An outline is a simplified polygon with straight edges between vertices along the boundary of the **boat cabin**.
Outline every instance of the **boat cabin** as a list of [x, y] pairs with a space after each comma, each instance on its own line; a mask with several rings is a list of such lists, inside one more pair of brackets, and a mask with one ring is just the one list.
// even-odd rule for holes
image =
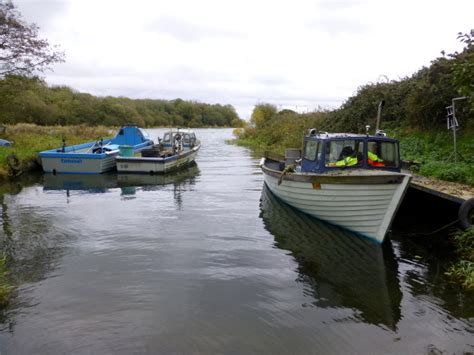
[[165, 133], [162, 140], [160, 141], [163, 146], [167, 148], [171, 147], [175, 145], [180, 144], [183, 149], [191, 149], [196, 145], [197, 139], [194, 132], [190, 130], [183, 130], [177, 129], [175, 130], [171, 130]]
[[301, 159], [301, 172], [323, 173], [343, 169], [372, 169], [385, 170], [399, 172], [401, 167], [398, 140], [393, 139], [386, 137], [384, 133], [375, 135], [351, 134], [342, 133], [330, 134], [326, 132], [318, 132], [312, 128], [304, 138], [303, 152]]

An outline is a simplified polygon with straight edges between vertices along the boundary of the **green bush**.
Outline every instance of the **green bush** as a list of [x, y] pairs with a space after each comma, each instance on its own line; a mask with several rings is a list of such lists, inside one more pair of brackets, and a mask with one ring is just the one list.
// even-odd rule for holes
[[470, 164], [461, 162], [455, 163], [451, 163], [436, 161], [431, 161], [424, 164], [420, 167], [419, 173], [422, 175], [434, 177], [438, 179], [449, 181], [466, 183], [469, 184], [474, 185], [474, 167]]
[[461, 259], [450, 266], [447, 273], [451, 277], [462, 282], [463, 287], [467, 289], [474, 290], [474, 227], [471, 227], [469, 230], [456, 233], [454, 237], [454, 243], [456, 247], [456, 252], [460, 255]]

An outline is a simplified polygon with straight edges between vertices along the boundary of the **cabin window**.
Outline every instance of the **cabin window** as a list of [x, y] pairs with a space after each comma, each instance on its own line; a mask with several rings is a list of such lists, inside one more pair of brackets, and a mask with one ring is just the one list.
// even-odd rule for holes
[[183, 141], [185, 144], [189, 144], [190, 142], [190, 138], [189, 134], [185, 134], [184, 137]]
[[323, 143], [321, 142], [318, 146], [317, 156], [316, 159], [317, 165], [319, 165], [322, 159]]
[[168, 142], [169, 144], [170, 140], [170, 134], [168, 133], [167, 132], [164, 136], [163, 140], [164, 142]]
[[326, 167], [358, 167], [362, 165], [363, 161], [363, 140], [334, 140], [326, 143]]
[[398, 144], [394, 142], [378, 141], [368, 141], [368, 149], [367, 158], [369, 166], [378, 167], [392, 167], [397, 168], [399, 167]]
[[141, 133], [143, 138], [146, 140], [146, 139], [150, 139], [150, 137], [148, 133], [144, 130], [143, 129], [139, 129], [139, 130]]
[[318, 143], [319, 142], [310, 140], [306, 142], [304, 158], [308, 160], [316, 160], [316, 156], [318, 144]]

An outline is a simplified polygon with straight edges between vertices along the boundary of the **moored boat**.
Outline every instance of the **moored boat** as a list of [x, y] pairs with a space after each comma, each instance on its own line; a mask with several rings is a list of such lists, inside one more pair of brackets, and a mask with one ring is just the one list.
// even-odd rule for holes
[[154, 144], [144, 130], [135, 126], [125, 126], [120, 129], [115, 137], [111, 139], [101, 140], [70, 146], [64, 145], [60, 148], [45, 151], [38, 153], [42, 163], [43, 171], [49, 173], [98, 174], [115, 169], [115, 159], [119, 153], [120, 147], [123, 146], [129, 147], [134, 151], [139, 151]]
[[260, 162], [266, 184], [272, 193], [288, 204], [308, 214], [379, 242], [383, 241], [410, 182], [411, 176], [400, 172], [401, 167], [398, 141], [387, 137], [382, 131], [375, 135], [348, 134], [344, 133], [332, 134], [311, 129], [304, 138], [303, 154], [297, 149], [286, 150], [286, 158], [267, 154]]
[[190, 130], [183, 130], [178, 129], [172, 130], [165, 133], [162, 139], [159, 139], [159, 143], [141, 151], [139, 156], [118, 156], [116, 160], [117, 171], [123, 173], [146, 173], [150, 174], [159, 173], [165, 173], [182, 168], [194, 162], [201, 145], [194, 132]]

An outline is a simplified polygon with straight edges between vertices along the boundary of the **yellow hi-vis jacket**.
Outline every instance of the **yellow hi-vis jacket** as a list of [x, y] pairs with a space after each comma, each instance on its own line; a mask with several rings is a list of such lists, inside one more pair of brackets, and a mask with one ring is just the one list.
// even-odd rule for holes
[[384, 161], [377, 156], [377, 155], [369, 151], [368, 154], [368, 158], [374, 162], [382, 162]]
[[357, 164], [358, 163], [358, 159], [356, 157], [352, 157], [348, 156], [343, 159], [336, 162], [335, 165], [336, 166], [352, 166]]

